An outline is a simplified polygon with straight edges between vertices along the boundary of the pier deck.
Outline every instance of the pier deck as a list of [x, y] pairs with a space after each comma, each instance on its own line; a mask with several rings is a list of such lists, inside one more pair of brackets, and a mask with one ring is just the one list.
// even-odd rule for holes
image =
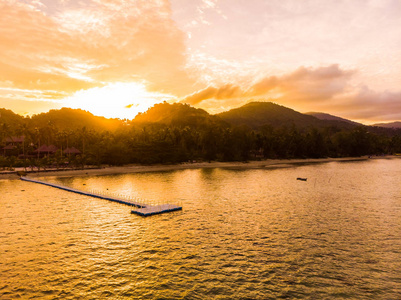
[[136, 207], [130, 212], [142, 216], [148, 216], [175, 211], [182, 210], [182, 207], [177, 205], [172, 204], [152, 205], [147, 204], [140, 202], [108, 196], [109, 195], [102, 195], [94, 193], [79, 190], [68, 187], [47, 182], [33, 179], [25, 177], [20, 177], [21, 180], [36, 183], [41, 184], [60, 189], [79, 194], [92, 197], [106, 200], [123, 204], [134, 207]]

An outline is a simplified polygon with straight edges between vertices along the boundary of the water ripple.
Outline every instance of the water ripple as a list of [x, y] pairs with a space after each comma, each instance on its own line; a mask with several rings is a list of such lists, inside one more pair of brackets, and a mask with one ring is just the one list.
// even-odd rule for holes
[[[124, 191], [132, 196], [157, 202], [182, 201], [185, 211], [146, 218], [132, 216], [128, 207], [25, 182], [0, 180], [0, 254], [0, 298], [83, 299], [273, 299], [281, 298], [314, 299], [348, 298], [355, 299], [398, 299], [401, 294], [401, 220], [401, 187], [398, 174], [401, 164], [399, 160], [366, 162], [334, 163], [270, 170], [186, 170], [171, 172], [73, 178], [46, 178], [73, 187], [119, 192]], [[300, 176], [311, 178], [307, 183], [295, 181]]]

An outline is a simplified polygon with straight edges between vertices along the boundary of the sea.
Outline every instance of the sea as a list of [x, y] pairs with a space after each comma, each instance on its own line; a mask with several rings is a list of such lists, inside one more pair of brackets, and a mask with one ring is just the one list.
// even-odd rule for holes
[[273, 168], [268, 166], [257, 169], [210, 168], [114, 175], [70, 177], [46, 177], [42, 179], [81, 190], [138, 199], [151, 204], [168, 203], [182, 205], [184, 210], [142, 218], [131, 213], [131, 207], [46, 186], [18, 180], [0, 180], [0, 299], [401, 299], [401, 158], [307, 164], [302, 163]]

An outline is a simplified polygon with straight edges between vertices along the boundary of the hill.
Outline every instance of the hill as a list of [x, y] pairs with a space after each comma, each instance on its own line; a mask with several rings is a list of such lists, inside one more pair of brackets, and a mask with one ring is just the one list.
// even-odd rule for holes
[[277, 127], [285, 125], [290, 126], [294, 125], [299, 128], [337, 126], [341, 128], [352, 128], [353, 124], [337, 120], [321, 120], [313, 116], [300, 113], [296, 111], [286, 107], [269, 102], [251, 102], [239, 108], [233, 109], [229, 111], [218, 114], [217, 116], [229, 123], [235, 125], [246, 125], [254, 129], [257, 129], [265, 125], [269, 125], [273, 127]]
[[318, 112], [308, 112], [307, 115], [310, 115], [321, 120], [325, 120], [334, 121], [344, 122], [358, 126], [361, 126], [362, 124], [346, 119], [332, 115], [326, 113]]
[[16, 130], [24, 124], [26, 123], [26, 119], [23, 116], [16, 114], [10, 110], [4, 109], [5, 108], [0, 108], [0, 126], [1, 126], [8, 130], [14, 131]]
[[49, 112], [36, 115], [32, 115], [29, 125], [32, 127], [45, 127], [50, 125], [60, 130], [71, 130], [85, 128], [99, 131], [104, 130], [110, 130], [112, 131], [122, 125], [122, 121], [118, 119], [108, 119], [104, 117], [95, 116], [91, 113], [80, 109], [62, 108], [59, 110], [50, 110]]
[[216, 125], [229, 126], [219, 118], [208, 113], [205, 110], [192, 107], [186, 104], [177, 103], [171, 104], [165, 102], [163, 103], [156, 104], [144, 113], [138, 114], [132, 122], [134, 124], [145, 124], [156, 123], [175, 126], [183, 127], [188, 126], [193, 127], [197, 127], [209, 125]]
[[397, 129], [401, 128], [401, 122], [397, 121], [398, 122], [384, 123], [378, 123], [371, 126], [373, 126], [387, 128], [393, 128]]

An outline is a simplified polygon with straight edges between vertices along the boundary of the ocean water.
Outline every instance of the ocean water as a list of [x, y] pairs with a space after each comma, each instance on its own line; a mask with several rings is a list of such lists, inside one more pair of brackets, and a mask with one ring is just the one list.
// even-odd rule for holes
[[[180, 203], [184, 207], [182, 211], [145, 218], [130, 214], [130, 207], [45, 186], [17, 180], [0, 180], [0, 299], [279, 299], [401, 299], [401, 159], [378, 159], [365, 161], [296, 165], [287, 168], [238, 170], [232, 169], [207, 169], [69, 178], [46, 177], [46, 180], [81, 189], [139, 198], [148, 203]], [[296, 177], [307, 177], [308, 181], [298, 181]]]

